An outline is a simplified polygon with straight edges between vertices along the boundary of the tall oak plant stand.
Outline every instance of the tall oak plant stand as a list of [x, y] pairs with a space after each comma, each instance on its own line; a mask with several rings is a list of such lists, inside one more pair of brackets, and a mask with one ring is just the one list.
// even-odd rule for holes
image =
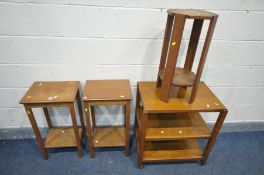
[[[48, 159], [47, 148], [77, 147], [79, 156], [82, 157], [83, 154], [81, 144], [81, 139], [85, 134], [84, 122], [81, 103], [79, 87], [79, 81], [53, 81], [47, 82], [34, 82], [30, 88], [20, 102], [20, 104], [24, 104], [25, 109], [31, 124], [36, 137], [36, 139], [42, 153], [44, 159]], [[65, 107], [69, 108], [70, 113], [73, 126], [71, 127], [57, 127], [53, 126], [49, 113], [48, 108], [52, 107]], [[48, 137], [46, 139], [44, 143], [36, 121], [35, 117], [33, 113], [32, 108], [43, 108], [44, 113], [46, 118], [49, 129]], [[74, 103], [75, 99], [77, 101], [80, 118], [81, 127], [78, 127], [75, 110]]]
[[[162, 101], [167, 103], [169, 100], [169, 95], [172, 86], [180, 87], [179, 95], [185, 94], [187, 87], [193, 87], [191, 92], [191, 96], [188, 103], [193, 103], [195, 99], [197, 91], [209, 48], [218, 16], [218, 15], [210, 12], [198, 10], [186, 10], [175, 9], [171, 10], [168, 10], [168, 14], [166, 27], [162, 50], [157, 81], [157, 87], [161, 87], [160, 94], [160, 98]], [[188, 47], [185, 63], [183, 68], [176, 68], [176, 65], [180, 49], [181, 42], [184, 29], [185, 23], [187, 19], [193, 19], [193, 25]], [[196, 73], [192, 72], [192, 69], [199, 40], [204, 20], [209, 20], [209, 25], [200, 58], [198, 67]]]

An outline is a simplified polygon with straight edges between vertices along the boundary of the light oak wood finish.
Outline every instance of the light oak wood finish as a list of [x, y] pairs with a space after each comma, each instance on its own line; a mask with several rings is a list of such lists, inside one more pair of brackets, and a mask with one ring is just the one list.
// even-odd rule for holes
[[94, 151], [93, 136], [93, 132], [91, 124], [90, 115], [90, 107], [89, 103], [85, 102], [84, 103], [84, 108], [85, 112], [86, 120], [88, 135], [88, 140], [90, 148], [90, 157], [93, 158], [94, 158]]
[[73, 125], [74, 132], [75, 136], [75, 139], [77, 146], [79, 156], [82, 157], [83, 154], [82, 151], [81, 145], [79, 132], [77, 124], [76, 116], [74, 107], [74, 103], [72, 103], [69, 108], [70, 110], [71, 117]]
[[94, 133], [94, 147], [117, 147], [124, 146], [126, 145], [125, 134], [125, 127], [96, 127]]
[[[47, 148], [51, 148], [68, 147], [77, 147], [74, 130], [73, 128], [51, 128], [49, 132], [47, 137], [45, 141], [45, 147]], [[82, 130], [80, 127], [78, 130], [80, 135], [82, 134]]]
[[[70, 147], [74, 146], [77, 147], [80, 158], [82, 155], [81, 140], [81, 136], [83, 136], [84, 127], [84, 123], [81, 106], [79, 87], [80, 82], [76, 81], [49, 81], [45, 82], [34, 82], [20, 102], [22, 104], [24, 104], [25, 109], [30, 121], [38, 143], [39, 145], [44, 159], [48, 159], [46, 148], [66, 147]], [[49, 115], [48, 108], [52, 107], [65, 107], [69, 108], [73, 125], [73, 127], [69, 128], [56, 128], [52, 126], [52, 122]], [[47, 138], [45, 144], [44, 144], [32, 111], [32, 108], [43, 108], [44, 113], [47, 120], [48, 126], [50, 130]], [[81, 128], [78, 128], [74, 106], [74, 102], [75, 98], [77, 102], [80, 118]], [[64, 129], [64, 134], [60, 133], [61, 129]]]
[[[168, 10], [168, 14], [166, 28], [165, 32], [164, 39], [159, 68], [157, 82], [157, 88], [161, 87], [160, 94], [160, 100], [167, 103], [169, 100], [171, 87], [173, 86], [185, 88], [189, 86], [193, 86], [192, 92], [188, 102], [193, 103], [195, 99], [199, 82], [201, 77], [206, 58], [209, 48], [213, 33], [216, 23], [218, 15], [210, 12], [200, 10], [186, 9], [172, 9]], [[187, 19], [193, 19], [193, 25], [186, 57], [184, 68], [175, 68], [180, 50], [181, 41], [185, 23]], [[192, 69], [199, 40], [204, 20], [209, 20], [210, 22], [199, 63], [196, 73], [192, 72]], [[181, 96], [185, 93], [183, 92], [179, 95]]]
[[[130, 115], [130, 105], [132, 98], [130, 85], [129, 80], [87, 80], [86, 83], [82, 99], [85, 107], [85, 112], [87, 123], [89, 143], [90, 145], [90, 157], [94, 159], [94, 147], [108, 147], [125, 146], [125, 156], [129, 156], [129, 145]], [[94, 107], [103, 105], [101, 106], [118, 105], [122, 105], [124, 108], [124, 126], [120, 127], [111, 126], [107, 127], [99, 127], [96, 123], [95, 111]]]
[[167, 103], [165, 103], [159, 99], [160, 89], [161, 88], [156, 88], [156, 82], [139, 82], [139, 90], [141, 99], [144, 107], [144, 111], [150, 113], [162, 113], [167, 112], [165, 113], [186, 112], [197, 112], [195, 111], [202, 112], [210, 112], [214, 111], [215, 112], [219, 112], [226, 109], [226, 108], [222, 103], [206, 85], [203, 81], [199, 83], [199, 87], [197, 93], [197, 97], [195, 101], [191, 104], [188, 103], [191, 94], [192, 88], [190, 87], [187, 88], [185, 97], [179, 98], [177, 98], [177, 94], [178, 88], [174, 87], [172, 89], [170, 95], [171, 100]]
[[54, 103], [59, 102], [57, 103], [68, 102], [73, 102], [76, 97], [76, 94], [78, 90], [79, 86], [79, 81], [45, 81], [43, 82], [34, 82], [30, 88], [20, 102], [22, 104], [27, 104], [38, 103], [36, 104], [43, 103]]
[[122, 100], [120, 101], [127, 100], [131, 100], [132, 98], [129, 80], [87, 80], [86, 83], [83, 94], [83, 101], [104, 101], [111, 100], [109, 101]]
[[141, 120], [140, 126], [141, 124], [139, 131], [140, 129], [139, 138], [139, 162], [138, 162], [140, 167], [142, 167], [143, 166], [145, 145], [146, 129], [148, 122], [148, 113], [143, 113], [140, 122]]
[[218, 134], [224, 121], [226, 116], [228, 112], [229, 111], [225, 110], [221, 112], [220, 113], [218, 117], [215, 125], [212, 132], [212, 136], [208, 141], [204, 152], [203, 153], [203, 160], [201, 162], [202, 166], [203, 165], [205, 164], [211, 150]]
[[38, 127], [34, 116], [33, 112], [31, 108], [27, 106], [24, 106], [32, 127], [33, 129], [33, 131], [36, 137], [36, 139], [42, 153], [43, 158], [46, 160], [48, 159], [48, 155], [46, 150], [45, 147], [45, 146], [42, 140], [43, 140]]
[[[191, 93], [192, 87], [188, 87], [186, 90], [186, 96], [181, 98], [177, 98], [177, 92], [178, 88], [174, 87], [173, 91], [170, 92], [171, 98], [167, 104], [159, 100], [159, 94], [160, 88], [156, 88], [156, 82], [138, 82], [137, 87], [137, 94], [135, 114], [135, 129], [136, 143], [138, 151], [138, 164], [142, 168], [145, 162], [189, 160], [200, 160], [201, 164], [205, 164], [206, 161], [225, 118], [227, 111], [226, 107], [221, 102], [206, 85], [206, 84], [200, 81], [195, 102], [191, 104], [187, 103]], [[199, 112], [218, 112], [220, 113], [212, 131], [208, 127], [201, 116]], [[200, 150], [197, 139], [208, 139], [208, 142], [204, 150]]]
[[124, 105], [125, 111], [125, 115], [126, 117], [124, 118], [125, 128], [125, 146], [126, 144], [125, 151], [125, 156], [128, 156], [129, 154], [129, 150], [130, 146], [129, 141], [130, 143], [130, 133], [129, 135], [130, 129], [130, 101], [127, 101], [125, 107]]
[[82, 131], [81, 136], [82, 138], [86, 136], [86, 132], [85, 128], [84, 124], [85, 126], [84, 121], [84, 119], [82, 107], [81, 97], [79, 87], [77, 93], [77, 94], [76, 98], [77, 97], [78, 112], [79, 112], [81, 126], [83, 133]]
[[[175, 68], [177, 61], [179, 50], [180, 50], [181, 40], [186, 19], [184, 18], [186, 17], [178, 15], [174, 17], [173, 27], [170, 41], [169, 42], [169, 49], [168, 58], [166, 62], [166, 66], [164, 72], [165, 70], [164, 78], [161, 85], [160, 99], [165, 102], [167, 102], [169, 98], [169, 94], [172, 84], [174, 77]], [[159, 70], [160, 73], [163, 70]]]
[[185, 18], [192, 19], [208, 19], [208, 20], [213, 18], [219, 15], [216, 14], [208, 11], [193, 9], [170, 9], [169, 11], [168, 9], [168, 14], [173, 16], [178, 15], [183, 15], [187, 17]]
[[208, 127], [202, 118], [199, 113], [176, 113], [174, 114], [150, 114], [149, 116], [148, 125], [146, 131], [146, 135], [145, 139], [148, 141], [163, 140], [177, 140], [189, 138], [209, 138], [211, 137], [211, 133]]
[[202, 152], [199, 145], [196, 140], [179, 140], [181, 141], [161, 142], [146, 142], [145, 147], [143, 158], [144, 163], [145, 162], [170, 161], [187, 160], [201, 160], [202, 158]]
[[[175, 68], [174, 74], [173, 77], [172, 83], [177, 85], [178, 86], [186, 87], [188, 86], [192, 86], [195, 78], [195, 74], [192, 72], [186, 70], [182, 68]], [[160, 71], [159, 74], [160, 79], [163, 81], [165, 76], [165, 71], [164, 69]]]
[[[210, 130], [201, 116], [198, 112], [195, 112], [191, 113], [149, 113], [148, 126], [147, 124], [145, 140], [147, 141], [164, 140], [178, 140], [188, 138], [210, 138], [211, 136], [211, 132]], [[139, 110], [135, 118], [136, 119], [135, 124], [139, 125], [139, 129], [141, 125], [141, 120], [143, 111], [143, 107], [139, 107]]]
[[95, 111], [94, 106], [91, 106], [91, 112], [92, 124], [93, 128], [94, 128], [98, 127], [96, 125], [95, 115]]
[[[173, 21], [174, 17], [170, 15], [167, 16], [167, 20], [166, 27], [164, 37], [162, 50], [160, 62], [159, 69], [160, 70], [164, 70], [166, 62], [167, 55], [168, 53], [169, 43], [171, 35]], [[158, 76], [157, 79], [157, 87], [160, 87], [162, 82], [161, 77], [162, 76]], [[160, 74], [161, 71], [159, 71]]]
[[53, 128], [50, 116], [48, 110], [47, 106], [46, 108], [45, 106], [43, 109], [47, 122], [49, 129]]

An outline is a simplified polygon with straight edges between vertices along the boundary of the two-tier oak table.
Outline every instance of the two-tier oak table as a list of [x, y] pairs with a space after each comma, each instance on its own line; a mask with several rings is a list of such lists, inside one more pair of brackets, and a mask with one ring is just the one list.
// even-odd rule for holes
[[[191, 104], [189, 104], [189, 99], [191, 95], [191, 87], [187, 88], [185, 97], [180, 97], [176, 98], [174, 94], [177, 94], [177, 88], [173, 89], [168, 103], [162, 102], [159, 97], [160, 93], [160, 88], [156, 88], [156, 82], [138, 82], [135, 117], [135, 130], [136, 140], [139, 158], [138, 161], [140, 167], [143, 167], [143, 163], [148, 162], [152, 162], [185, 160], [200, 160], [201, 164], [205, 164], [206, 160], [213, 145], [220, 129], [228, 112], [226, 108], [206, 85], [205, 83], [200, 82], [198, 88], [196, 100]], [[219, 115], [211, 132], [201, 116], [200, 112], [219, 112]], [[203, 151], [201, 150], [198, 139], [209, 139]]]
[[[90, 157], [94, 159], [94, 147], [125, 147], [125, 156], [128, 156], [129, 152], [129, 146], [130, 110], [130, 103], [132, 98], [130, 85], [129, 80], [87, 80], [84, 91], [82, 99], [84, 103], [85, 113], [87, 122], [88, 134], [90, 149]], [[96, 123], [94, 106], [108, 106], [110, 105], [120, 105], [124, 106], [124, 125], [120, 126], [97, 126]], [[90, 122], [92, 118], [92, 123]]]
[[[22, 104], [24, 104], [25, 109], [31, 124], [36, 137], [37, 142], [41, 150], [44, 159], [48, 159], [46, 148], [69, 147], [77, 147], [80, 158], [83, 155], [81, 145], [81, 138], [85, 133], [84, 128], [84, 124], [79, 88], [79, 81], [53, 81], [47, 82], [34, 82], [30, 88], [20, 102]], [[65, 107], [69, 108], [70, 113], [73, 125], [73, 127], [53, 127], [50, 116], [48, 110], [49, 107]], [[42, 138], [33, 113], [32, 108], [43, 108], [44, 113], [46, 118], [49, 129], [48, 137], [46, 139], [44, 144]], [[77, 101], [80, 118], [81, 127], [78, 127], [74, 105], [75, 100]]]

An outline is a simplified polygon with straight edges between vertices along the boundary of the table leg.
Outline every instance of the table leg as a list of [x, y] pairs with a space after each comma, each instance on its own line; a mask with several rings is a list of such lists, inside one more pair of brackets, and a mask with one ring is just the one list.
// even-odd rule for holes
[[43, 109], [47, 122], [49, 129], [53, 128], [50, 116], [48, 110], [48, 108], [47, 107], [43, 107]]
[[130, 127], [130, 101], [127, 101], [125, 107], [125, 133], [126, 141], [125, 146], [126, 144], [125, 149], [125, 156], [128, 156], [129, 154], [129, 150], [130, 134], [129, 135]]
[[134, 128], [134, 133], [136, 133], [136, 125], [135, 124], [137, 123], [136, 119], [137, 121], [139, 107], [140, 103], [140, 97], [138, 84], [137, 82], [137, 86], [136, 99], [135, 112], [134, 125], [135, 125]]
[[77, 146], [79, 157], [82, 157], [83, 156], [81, 144], [79, 133], [79, 131], [77, 123], [75, 111], [74, 107], [74, 103], [72, 103], [69, 107], [72, 120], [74, 131], [76, 140]]
[[94, 151], [93, 140], [91, 124], [90, 117], [89, 104], [85, 102], [84, 101], [84, 105], [85, 111], [86, 119], [88, 134], [88, 139], [90, 147], [90, 157], [93, 158], [94, 158]]
[[143, 157], [145, 145], [145, 140], [146, 128], [148, 121], [148, 113], [146, 113], [143, 111], [141, 123], [141, 129], [140, 129], [141, 131], [139, 139], [139, 160], [138, 162], [140, 167], [141, 167], [145, 166], [143, 164]]
[[35, 119], [34, 116], [32, 109], [29, 107], [25, 106], [25, 109], [31, 124], [35, 135], [36, 137], [37, 142], [40, 148], [44, 159], [46, 160], [48, 159], [48, 155], [43, 142], [42, 138], [40, 133]]
[[77, 99], [78, 109], [80, 117], [80, 121], [82, 129], [82, 138], [85, 137], [86, 133], [84, 125], [84, 118], [82, 108], [81, 99], [80, 95], [80, 91], [78, 89], [77, 94]]
[[203, 160], [201, 161], [201, 165], [204, 165], [205, 164], [209, 154], [215, 141], [218, 134], [223, 123], [228, 112], [229, 111], [225, 110], [221, 112], [220, 113], [218, 117], [214, 127], [212, 131], [211, 137], [208, 141], [204, 151], [203, 154]]
[[91, 111], [92, 125], [93, 129], [96, 128], [96, 124], [95, 115], [95, 111], [94, 106], [90, 106], [91, 110]]

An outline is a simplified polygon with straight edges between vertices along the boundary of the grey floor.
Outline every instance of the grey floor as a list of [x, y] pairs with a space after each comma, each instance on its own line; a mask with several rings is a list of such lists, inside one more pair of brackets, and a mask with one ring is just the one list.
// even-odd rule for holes
[[196, 174], [207, 175], [264, 175], [264, 132], [235, 132], [231, 133], [220, 133], [210, 155], [206, 165], [202, 166], [197, 162], [181, 162], [165, 163], [145, 164], [144, 169], [139, 169], [137, 165], [137, 157], [135, 145], [132, 139], [131, 143], [132, 145], [130, 156], [128, 157], [124, 157], [122, 149], [96, 149], [95, 155], [95, 159], [90, 159], [88, 154], [89, 148], [86, 147], [83, 158], [78, 157], [74, 148], [66, 149], [53, 149], [49, 150], [49, 160], [43, 160], [35, 140], [31, 139], [5, 140], [0, 140], [0, 175], [4, 174], [11, 175], [15, 174], [19, 175], [42, 174], [58, 174], [62, 175], [77, 174], [81, 175], [86, 174], [106, 174], [110, 175], [129, 174], [133, 175], [138, 174], [158, 175], [163, 174], [168, 175], [172, 174], [177, 175], [192, 175]]

